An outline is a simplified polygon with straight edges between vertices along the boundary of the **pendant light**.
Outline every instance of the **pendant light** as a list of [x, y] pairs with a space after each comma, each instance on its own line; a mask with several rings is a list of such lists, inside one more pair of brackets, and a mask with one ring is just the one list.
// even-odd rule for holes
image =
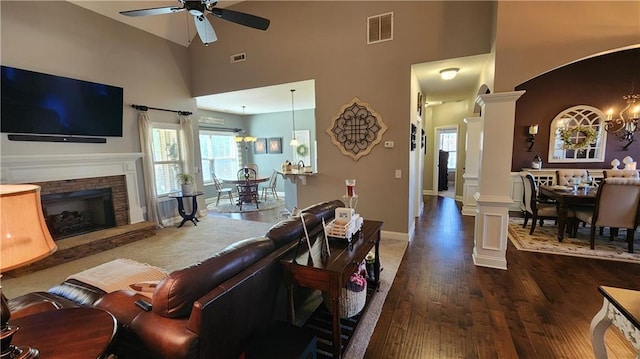
[[291, 89], [291, 95], [292, 111], [292, 115], [293, 133], [293, 137], [290, 143], [290, 146], [295, 146], [296, 148], [299, 144], [299, 143], [295, 136], [295, 121], [294, 102], [294, 95], [295, 89]]

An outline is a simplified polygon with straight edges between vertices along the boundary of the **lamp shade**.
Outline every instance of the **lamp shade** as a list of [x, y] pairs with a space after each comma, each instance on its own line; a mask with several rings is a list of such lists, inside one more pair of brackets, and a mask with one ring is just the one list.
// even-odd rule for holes
[[40, 195], [40, 187], [35, 185], [0, 185], [0, 249], [1, 255], [0, 260], [0, 271], [3, 272], [17, 268], [39, 260], [48, 256], [56, 251], [57, 247], [50, 234], [44, 219]]

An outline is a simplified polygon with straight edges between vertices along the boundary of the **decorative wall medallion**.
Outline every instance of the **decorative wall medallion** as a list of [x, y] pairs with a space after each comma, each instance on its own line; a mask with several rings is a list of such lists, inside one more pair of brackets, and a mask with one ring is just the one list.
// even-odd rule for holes
[[332, 122], [332, 126], [327, 131], [331, 138], [333, 143], [340, 149], [343, 154], [349, 156], [356, 161], [361, 157], [368, 154], [373, 148], [377, 144], [382, 141], [382, 135], [388, 128], [382, 121], [382, 116], [373, 110], [369, 104], [361, 101], [356, 96], [350, 103], [343, 106]]

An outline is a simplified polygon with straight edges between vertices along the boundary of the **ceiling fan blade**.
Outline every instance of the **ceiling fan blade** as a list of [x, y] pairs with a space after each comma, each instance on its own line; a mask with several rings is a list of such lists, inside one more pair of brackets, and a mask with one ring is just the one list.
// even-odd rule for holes
[[217, 40], [217, 36], [211, 24], [203, 14], [199, 16], [194, 16], [194, 20], [197, 31], [201, 40], [205, 45], [205, 46]]
[[217, 8], [211, 9], [211, 13], [215, 16], [225, 20], [261, 30], [267, 30], [270, 24], [270, 20], [257, 16], [245, 13], [227, 9]]
[[121, 11], [120, 14], [127, 16], [135, 17], [140, 16], [157, 15], [168, 14], [178, 12], [186, 9], [183, 7], [160, 7], [158, 8], [141, 9], [135, 10]]

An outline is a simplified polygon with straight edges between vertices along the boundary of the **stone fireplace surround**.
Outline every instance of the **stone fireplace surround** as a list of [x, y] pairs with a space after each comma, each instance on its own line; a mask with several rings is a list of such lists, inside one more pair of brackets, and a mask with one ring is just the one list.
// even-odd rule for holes
[[121, 245], [151, 236], [155, 234], [155, 224], [144, 220], [143, 209], [140, 204], [136, 166], [136, 161], [142, 157], [143, 153], [94, 153], [90, 154], [80, 154], [6, 155], [0, 157], [0, 182], [13, 184], [26, 183], [41, 185], [43, 193], [65, 192], [72, 188], [83, 188], [95, 186], [102, 187], [115, 187], [120, 200], [113, 205], [119, 213], [116, 227], [69, 238], [57, 242], [58, 250], [52, 255], [36, 263], [2, 274], [11, 277], [17, 276], [73, 260]]

